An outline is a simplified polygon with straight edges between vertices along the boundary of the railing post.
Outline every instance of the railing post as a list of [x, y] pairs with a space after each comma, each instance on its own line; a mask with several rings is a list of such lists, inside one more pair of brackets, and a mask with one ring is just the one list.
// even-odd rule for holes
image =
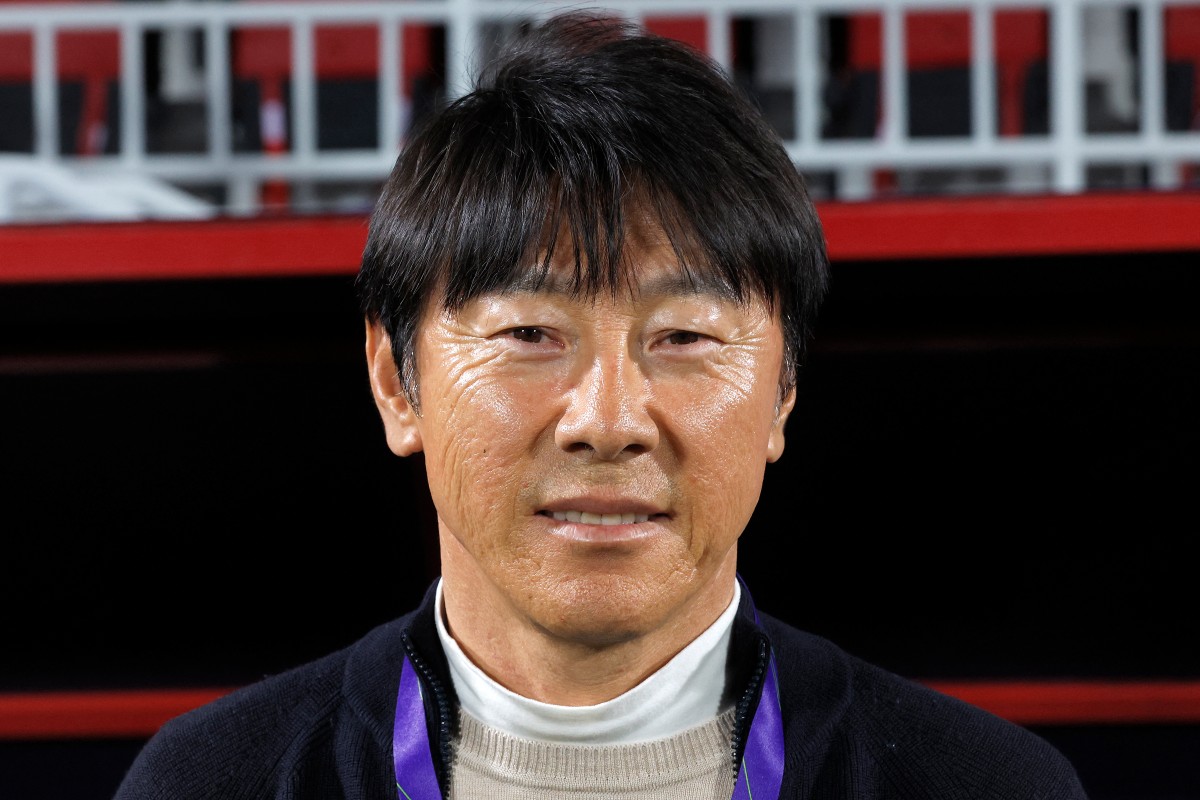
[[56, 28], [47, 22], [36, 26], [34, 30], [33, 78], [34, 130], [34, 150], [36, 155], [44, 159], [51, 160], [59, 158], [58, 101]]
[[710, 7], [706, 16], [707, 25], [706, 36], [706, 43], [709, 55], [724, 71], [726, 75], [732, 77], [732, 51], [730, 29], [731, 19], [727, 11], [723, 8], [714, 8]]
[[478, 22], [473, 0], [448, 0], [447, 39], [447, 53], [446, 100], [451, 102], [469, 91], [472, 82], [473, 66], [471, 56], [476, 52], [478, 39]]
[[[292, 22], [292, 128], [293, 136], [291, 158], [307, 173], [315, 166], [317, 151], [317, 132], [316, 75], [314, 36], [314, 20], [306, 15]], [[311, 180], [292, 181], [294, 192], [291, 201], [294, 207], [304, 208], [313, 206], [316, 200]]]
[[292, 151], [295, 158], [302, 163], [309, 162], [316, 150], [315, 53], [313, 20], [308, 17], [302, 17], [292, 22], [292, 62], [291, 66], [292, 82]]
[[1059, 0], [1050, 9], [1051, 47], [1051, 134], [1055, 142], [1057, 151], [1054, 166], [1054, 188], [1061, 193], [1074, 193], [1082, 191], [1086, 185], [1085, 165], [1081, 149], [1084, 135], [1083, 124], [1083, 88], [1081, 84], [1081, 61], [1079, 48], [1082, 29], [1079, 3], [1075, 0]]
[[825, 75], [819, 59], [820, 41], [820, 18], [817, 12], [806, 3], [801, 3], [796, 11], [794, 28], [797, 73], [794, 83], [796, 90], [795, 105], [797, 116], [795, 127], [797, 142], [805, 149], [819, 146], [821, 130], [821, 88]]
[[883, 12], [883, 53], [882, 66], [883, 108], [881, 124], [881, 137], [885, 148], [890, 150], [901, 145], [907, 137], [907, 80], [905, 34], [905, 7], [901, 4], [893, 3], [885, 6]]
[[997, 89], [993, 18], [994, 9], [977, 1], [971, 11], [971, 99], [972, 141], [978, 145], [985, 146], [995, 141], [997, 132], [995, 109]]
[[208, 147], [210, 159], [219, 164], [227, 165], [232, 150], [231, 132], [232, 122], [232, 113], [230, 93], [229, 47], [229, 27], [225, 19], [214, 17], [207, 21], [205, 29], [205, 79], [207, 94]]
[[401, 43], [399, 18], [388, 15], [379, 20], [380, 45], [379, 50], [379, 85], [378, 148], [380, 153], [394, 156], [399, 150], [401, 139], [404, 134], [401, 104], [403, 100], [402, 74], [403, 56]]
[[205, 80], [207, 97], [208, 155], [215, 173], [227, 175], [225, 204], [227, 213], [242, 215], [251, 214], [259, 209], [258, 181], [229, 167], [232, 162], [232, 109], [229, 41], [231, 26], [227, 16], [213, 14], [205, 23]]
[[142, 78], [144, 61], [142, 35], [144, 29], [136, 19], [127, 19], [121, 26], [120, 48], [121, 88], [120, 108], [121, 130], [121, 162], [130, 169], [140, 168], [145, 158], [145, 84]]

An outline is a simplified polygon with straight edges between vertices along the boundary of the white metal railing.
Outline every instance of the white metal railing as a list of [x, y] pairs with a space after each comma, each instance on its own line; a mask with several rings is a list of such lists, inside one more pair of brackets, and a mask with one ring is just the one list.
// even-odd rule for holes
[[[231, 212], [255, 212], [261, 182], [281, 179], [301, 187], [327, 181], [381, 181], [391, 169], [401, 144], [406, 112], [401, 83], [401, 24], [445, 25], [448, 94], [452, 97], [464, 89], [485, 51], [485, 33], [518, 20], [536, 19], [579, 4], [506, 0], [405, 0], [401, 2], [243, 2], [170, 0], [156, 3], [0, 4], [0, 34], [25, 33], [32, 36], [33, 159], [60, 163], [93, 173], [118, 166], [182, 184], [220, 183], [227, 187]], [[609, 0], [602, 6], [638, 22], [648, 17], [702, 17], [706, 22], [708, 53], [726, 68], [732, 63], [731, 20], [737, 17], [768, 17], [790, 26], [789, 52], [766, 54], [789, 67], [795, 94], [795, 133], [786, 147], [801, 170], [841, 174], [840, 196], [849, 199], [870, 194], [863, 177], [874, 170], [1002, 168], [1016, 175], [1031, 168], [1045, 176], [1044, 189], [1069, 193], [1083, 191], [1089, 165], [1140, 164], [1151, 166], [1152, 185], [1166, 189], [1179, 184], [1180, 164], [1200, 162], [1200, 131], [1170, 132], [1164, 125], [1164, 10], [1187, 3], [1164, 0]], [[962, 11], [970, 13], [971, 134], [961, 137], [916, 140], [906, 131], [905, 15], [924, 11]], [[363, 23], [378, 28], [378, 145], [374, 148], [332, 151], [317, 148], [315, 32], [323, 27]], [[59, 33], [84, 30], [117, 32], [120, 43], [120, 150], [115, 156], [61, 156], [56, 44]], [[290, 142], [283, 153], [235, 153], [232, 140], [230, 32], [263, 26], [288, 28], [291, 37]], [[836, 14], [879, 12], [882, 20], [881, 116], [877, 135], [866, 140], [822, 139], [823, 19]], [[147, 153], [144, 32], [203, 31], [206, 150], [200, 154]], [[1106, 7], [1135, 8], [1140, 16], [1137, 73], [1140, 99], [1137, 131], [1123, 134], [1089, 134], [1084, 126], [1083, 14]], [[994, 13], [1042, 8], [1049, 18], [1049, 133], [1041, 136], [1000, 136], [992, 101], [998, 93], [994, 48]]]

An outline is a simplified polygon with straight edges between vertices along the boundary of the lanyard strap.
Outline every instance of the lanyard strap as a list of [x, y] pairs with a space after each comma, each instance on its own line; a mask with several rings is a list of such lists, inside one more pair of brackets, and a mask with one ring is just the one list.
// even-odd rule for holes
[[[731, 800], [775, 800], [779, 797], [784, 768], [784, 736], [776, 666], [773, 652], [769, 651], [767, 667], [760, 699], [755, 711]], [[755, 623], [759, 622], [758, 613], [743, 581], [742, 588], [754, 613]]]
[[[399, 800], [440, 800], [441, 794], [431, 755], [420, 682], [410, 660], [405, 655], [400, 679], [393, 732], [393, 751], [395, 774]], [[755, 711], [731, 800], [777, 800], [781, 786], [784, 764], [784, 747], [782, 719], [774, 655], [770, 653], [760, 701]]]
[[401, 800], [440, 800], [441, 794], [433, 764], [426, 723], [420, 682], [407, 654], [403, 663], [398, 693], [393, 734], [393, 756], [398, 795]]

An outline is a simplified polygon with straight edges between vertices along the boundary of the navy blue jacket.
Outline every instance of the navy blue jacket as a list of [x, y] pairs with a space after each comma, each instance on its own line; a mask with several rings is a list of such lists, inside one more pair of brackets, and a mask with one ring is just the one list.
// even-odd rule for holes
[[[1029, 731], [965, 703], [856, 659], [828, 641], [761, 614], [757, 624], [745, 591], [732, 633], [729, 685], [738, 708], [731, 751], [731, 771], [736, 763], [758, 699], [769, 650], [773, 649], [777, 662], [787, 756], [781, 798], [811, 800], [1001, 800], [1086, 800], [1072, 765], [1052, 746]], [[406, 651], [421, 677], [433, 758], [443, 787], [447, 786], [457, 719], [457, 701], [434, 623], [432, 586], [419, 609], [373, 630], [355, 644], [323, 658], [256, 683], [170, 721], [148, 742], [119, 787], [115, 800], [224, 800], [273, 798], [277, 800], [397, 800], [392, 754], [393, 717], [402, 662]]]

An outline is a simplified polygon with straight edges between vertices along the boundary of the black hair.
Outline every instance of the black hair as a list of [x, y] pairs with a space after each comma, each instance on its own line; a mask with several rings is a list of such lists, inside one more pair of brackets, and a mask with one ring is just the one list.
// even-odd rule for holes
[[828, 267], [823, 234], [803, 181], [776, 134], [757, 109], [709, 58], [682, 43], [643, 32], [632, 23], [575, 11], [552, 17], [513, 41], [480, 77], [473, 90], [430, 118], [403, 149], [373, 211], [356, 287], [364, 316], [387, 330], [408, 400], [417, 401], [414, 345], [419, 318], [437, 302], [451, 312], [481, 294], [544, 279], [563, 236], [576, 265], [571, 290], [584, 295], [618, 291], [634, 280], [624, 248], [628, 221], [645, 214], [660, 225], [686, 277], [718, 285], [741, 301], [760, 297], [780, 317], [785, 347], [781, 388], [793, 386], [827, 281]]

